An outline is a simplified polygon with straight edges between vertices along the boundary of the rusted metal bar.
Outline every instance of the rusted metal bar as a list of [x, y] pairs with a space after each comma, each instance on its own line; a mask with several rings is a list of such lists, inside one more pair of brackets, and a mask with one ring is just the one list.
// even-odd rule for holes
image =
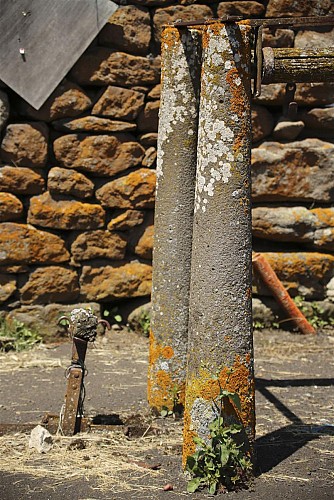
[[263, 68], [262, 83], [266, 84], [271, 83], [276, 83], [321, 82], [333, 80], [334, 74], [334, 49], [307, 49], [285, 48], [274, 48], [267, 47], [263, 49]]
[[321, 26], [329, 26], [334, 25], [334, 16], [293, 17], [289, 18], [277, 18], [255, 19], [245, 19], [241, 16], [227, 16], [223, 18], [213, 19], [206, 19], [183, 21], [177, 21], [173, 24], [174, 27], [203, 26], [212, 24], [221, 23], [238, 22], [242, 21], [246, 24], [253, 27], [273, 27], [286, 28], [290, 27], [298, 29], [303, 28], [307, 28]]
[[236, 410], [231, 403], [222, 410], [225, 423], [237, 422], [242, 424], [245, 432], [244, 440], [248, 453], [252, 455], [252, 446], [255, 430], [255, 411], [252, 332], [251, 287], [251, 218], [250, 185], [251, 130], [250, 107], [250, 27], [245, 25], [215, 23], [207, 26], [203, 35], [203, 55], [198, 144], [198, 154], [194, 217], [191, 279], [189, 313], [189, 335], [183, 458], [184, 462], [195, 450], [194, 437], [207, 438], [210, 432], [208, 426], [217, 415], [216, 406], [221, 388], [237, 394], [241, 402], [241, 411]]
[[110, 327], [107, 321], [103, 320], [99, 321], [95, 315], [88, 309], [78, 308], [71, 311], [70, 319], [64, 316], [59, 319], [58, 323], [64, 322], [69, 335], [73, 339], [71, 364], [67, 371], [67, 386], [66, 390], [63, 415], [61, 415], [59, 427], [61, 431], [64, 435], [72, 435], [81, 431], [81, 423], [83, 415], [84, 381], [85, 371], [85, 360], [88, 342], [92, 342], [96, 339], [98, 323], [102, 323], [106, 328]]
[[265, 256], [259, 253], [254, 253], [252, 260], [254, 270], [258, 273], [265, 284], [270, 290], [273, 295], [286, 313], [288, 317], [298, 328], [303, 334], [316, 334], [315, 330], [302, 313], [291, 298], [274, 271]]
[[153, 260], [152, 314], [151, 325], [148, 382], [148, 399], [150, 406], [159, 412], [165, 407], [171, 410], [181, 410], [184, 402], [188, 324], [189, 289], [196, 162], [197, 132], [201, 55], [201, 32], [194, 29], [174, 28], [169, 26], [162, 33], [162, 95], [160, 111], [158, 149], [157, 181], [155, 215], [155, 228]]

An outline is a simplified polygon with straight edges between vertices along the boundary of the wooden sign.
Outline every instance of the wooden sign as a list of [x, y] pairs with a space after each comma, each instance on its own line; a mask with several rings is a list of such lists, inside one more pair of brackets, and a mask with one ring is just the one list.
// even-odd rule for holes
[[109, 18], [118, 7], [115, 3], [109, 0], [0, 0], [0, 79], [16, 92], [35, 108], [39, 109], [60, 82], [103, 27]]

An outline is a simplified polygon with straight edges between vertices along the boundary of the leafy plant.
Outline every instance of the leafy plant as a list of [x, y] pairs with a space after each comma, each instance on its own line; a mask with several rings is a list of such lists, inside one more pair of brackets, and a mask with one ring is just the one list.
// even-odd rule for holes
[[8, 319], [4, 317], [0, 317], [0, 351], [6, 352], [11, 350], [20, 351], [31, 348], [38, 343], [42, 342], [42, 337], [35, 332], [29, 329], [25, 324], [14, 319]]
[[321, 307], [317, 302], [311, 302], [305, 301], [305, 298], [301, 296], [296, 296], [293, 300], [299, 309], [305, 316], [311, 325], [315, 328], [321, 328], [325, 327], [329, 325], [334, 325], [334, 318], [327, 320], [323, 317], [325, 311]]
[[160, 413], [161, 417], [172, 417], [174, 418], [181, 417], [183, 410], [183, 405], [181, 405], [179, 400], [180, 394], [180, 390], [178, 386], [174, 385], [170, 391], [170, 393], [173, 399], [173, 405], [172, 409], [170, 409], [166, 406], [162, 406]]
[[210, 436], [208, 441], [196, 436], [192, 439], [198, 448], [196, 452], [187, 458], [186, 465], [186, 469], [192, 477], [189, 481], [187, 487], [187, 491], [192, 493], [199, 489], [207, 487], [210, 494], [214, 494], [218, 491], [226, 491], [240, 488], [246, 486], [251, 474], [252, 466], [251, 462], [244, 450], [244, 444], [242, 441], [243, 426], [239, 424], [226, 425], [223, 414], [224, 406], [224, 401], [229, 400], [233, 402], [238, 411], [241, 409], [240, 400], [237, 394], [221, 388], [218, 398], [219, 405], [213, 400], [214, 408], [218, 411], [218, 415], [209, 425]]
[[139, 323], [140, 328], [141, 328], [144, 335], [148, 337], [149, 335], [150, 330], [150, 326], [151, 318], [149, 313], [145, 311], [143, 311], [140, 316], [138, 321]]
[[119, 314], [117, 305], [114, 307], [110, 309], [111, 310], [105, 309], [103, 312], [103, 316], [106, 318], [110, 317], [111, 319], [117, 323], [121, 323], [123, 319], [121, 315]]

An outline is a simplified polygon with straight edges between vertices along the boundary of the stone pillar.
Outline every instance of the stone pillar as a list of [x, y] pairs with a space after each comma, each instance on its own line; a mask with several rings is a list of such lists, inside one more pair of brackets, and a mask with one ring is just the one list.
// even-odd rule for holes
[[241, 401], [240, 411], [229, 401], [225, 401], [224, 418], [228, 423], [237, 422], [244, 424], [246, 447], [251, 451], [251, 444], [254, 439], [254, 423], [255, 417], [251, 301], [251, 274], [252, 264], [251, 241], [250, 164], [251, 142], [250, 95], [250, 56], [249, 27], [245, 25], [216, 23], [208, 26], [203, 36], [202, 83], [199, 116], [198, 155], [193, 236], [189, 318], [189, 335], [183, 461], [195, 451], [194, 436], [209, 437], [208, 425], [217, 415], [214, 404], [221, 388], [238, 394]]
[[188, 316], [193, 210], [195, 183], [198, 112], [201, 56], [201, 36], [198, 30], [167, 27], [162, 34], [162, 91], [159, 126], [157, 177], [153, 263], [152, 313], [151, 324], [148, 384], [148, 399], [150, 406], [160, 412], [163, 407], [173, 410], [182, 408], [184, 403], [188, 325]]

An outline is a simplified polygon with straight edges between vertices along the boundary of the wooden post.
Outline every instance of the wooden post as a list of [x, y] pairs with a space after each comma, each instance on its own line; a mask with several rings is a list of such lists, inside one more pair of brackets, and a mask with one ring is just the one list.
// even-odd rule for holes
[[165, 407], [173, 411], [183, 410], [186, 373], [186, 360], [188, 329], [188, 317], [193, 210], [195, 183], [198, 111], [201, 51], [200, 31], [194, 29], [166, 27], [162, 36], [162, 95], [160, 111], [159, 128], [154, 247], [153, 256], [152, 316], [151, 323], [148, 383], [148, 400], [151, 407], [159, 412]]
[[252, 253], [251, 238], [250, 167], [251, 139], [250, 96], [250, 27], [236, 24], [222, 24], [218, 22], [208, 26], [203, 36], [203, 53], [198, 145], [198, 154], [192, 256], [192, 269], [190, 295], [188, 361], [183, 456], [184, 462], [195, 451], [194, 436], [206, 439], [209, 434], [208, 426], [217, 415], [215, 407], [221, 388], [237, 394], [241, 402], [241, 412], [231, 405], [225, 405], [223, 418], [226, 423], [239, 422], [245, 428], [245, 448], [251, 456], [255, 430], [255, 411], [252, 334], [251, 285]]

